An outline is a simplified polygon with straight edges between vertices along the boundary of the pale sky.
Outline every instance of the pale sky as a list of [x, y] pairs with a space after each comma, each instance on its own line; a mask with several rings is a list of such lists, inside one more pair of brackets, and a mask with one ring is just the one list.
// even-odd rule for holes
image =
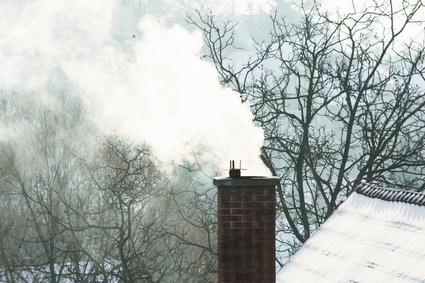
[[[288, 1], [266, 0], [93, 0], [54, 1], [50, 0], [20, 1], [0, 0], [0, 84], [3, 88], [25, 90], [38, 89], [47, 86], [63, 84], [67, 88], [79, 90], [84, 97], [94, 100], [98, 117], [105, 115], [120, 122], [121, 130], [160, 145], [163, 141], [165, 146], [158, 150], [158, 155], [170, 156], [172, 152], [181, 155], [188, 151], [187, 144], [207, 142], [208, 147], [215, 148], [214, 156], [225, 156], [225, 164], [228, 159], [256, 159], [263, 140], [262, 130], [252, 124], [252, 116], [247, 105], [239, 104], [239, 95], [219, 85], [217, 74], [213, 65], [200, 57], [203, 42], [201, 32], [189, 30], [183, 23], [186, 13], [199, 9], [213, 9], [213, 13], [223, 13], [223, 17], [235, 21], [243, 19], [246, 25], [238, 25], [247, 35], [242, 40], [250, 39], [251, 28], [256, 28], [260, 36], [268, 31], [263, 22], [257, 27], [249, 27], [249, 15], [260, 15], [266, 18], [277, 7], [284, 9], [283, 13], [295, 13], [288, 8]], [[351, 1], [325, 0], [322, 4], [328, 6], [330, 11], [344, 11], [351, 6]], [[157, 19], [162, 12], [165, 16], [180, 17], [179, 25], [164, 25]], [[142, 111], [144, 105], [154, 105]], [[417, 32], [413, 26], [410, 35]], [[229, 156], [236, 151], [238, 156]], [[158, 131], [168, 127], [172, 127], [168, 130]], [[248, 147], [246, 140], [252, 141]], [[262, 163], [257, 160], [251, 163]]]

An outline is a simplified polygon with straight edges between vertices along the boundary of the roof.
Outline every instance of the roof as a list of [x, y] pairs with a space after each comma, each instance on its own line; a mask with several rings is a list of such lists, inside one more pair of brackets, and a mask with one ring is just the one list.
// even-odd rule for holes
[[277, 274], [277, 282], [404, 282], [425, 282], [425, 194], [381, 188], [368, 184], [361, 184], [308, 241], [303, 246]]

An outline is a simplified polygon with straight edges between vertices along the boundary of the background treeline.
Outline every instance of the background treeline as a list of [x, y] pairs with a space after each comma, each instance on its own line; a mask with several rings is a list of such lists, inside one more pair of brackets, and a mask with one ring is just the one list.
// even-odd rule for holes
[[13, 282], [174, 282], [212, 281], [215, 274], [215, 213], [211, 179], [205, 178], [196, 163], [196, 156], [189, 162], [176, 166], [169, 165], [166, 174], [159, 170], [160, 162], [155, 159], [147, 145], [132, 143], [116, 137], [100, 135], [91, 123], [80, 99], [68, 93], [50, 90], [41, 90], [34, 93], [23, 93], [3, 92], [0, 96], [0, 119], [10, 130], [2, 135], [0, 147], [0, 281]]

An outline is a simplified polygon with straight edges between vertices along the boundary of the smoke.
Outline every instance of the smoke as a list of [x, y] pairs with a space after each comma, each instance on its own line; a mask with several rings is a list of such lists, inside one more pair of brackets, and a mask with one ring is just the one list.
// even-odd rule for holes
[[[268, 174], [259, 157], [259, 150], [263, 142], [263, 131], [252, 124], [253, 117], [247, 104], [241, 104], [238, 94], [221, 86], [213, 65], [201, 59], [202, 37], [199, 32], [190, 32], [181, 26], [175, 25], [169, 28], [162, 25], [154, 17], [145, 17], [135, 26], [137, 38], [130, 32], [129, 21], [120, 21], [120, 15], [116, 13], [118, 2], [91, 0], [57, 1], [40, 0], [36, 1], [2, 1], [0, 8], [0, 87], [7, 90], [24, 91], [41, 89], [46, 87], [69, 92], [82, 97], [93, 120], [104, 133], [124, 136], [134, 141], [148, 143], [158, 158], [167, 163], [188, 159], [195, 150], [202, 149], [209, 162], [216, 164], [218, 168], [226, 168], [229, 159], [243, 160], [243, 165], [254, 174]], [[1, 133], [10, 132], [3, 123]], [[120, 31], [119, 37], [112, 32]]]

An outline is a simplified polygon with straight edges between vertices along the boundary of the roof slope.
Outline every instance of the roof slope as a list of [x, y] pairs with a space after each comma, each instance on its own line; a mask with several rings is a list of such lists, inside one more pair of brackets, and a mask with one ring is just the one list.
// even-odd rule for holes
[[292, 258], [288, 264], [277, 273], [277, 282], [421, 282], [425, 282], [425, 194], [379, 188], [368, 184], [362, 184], [350, 196]]

